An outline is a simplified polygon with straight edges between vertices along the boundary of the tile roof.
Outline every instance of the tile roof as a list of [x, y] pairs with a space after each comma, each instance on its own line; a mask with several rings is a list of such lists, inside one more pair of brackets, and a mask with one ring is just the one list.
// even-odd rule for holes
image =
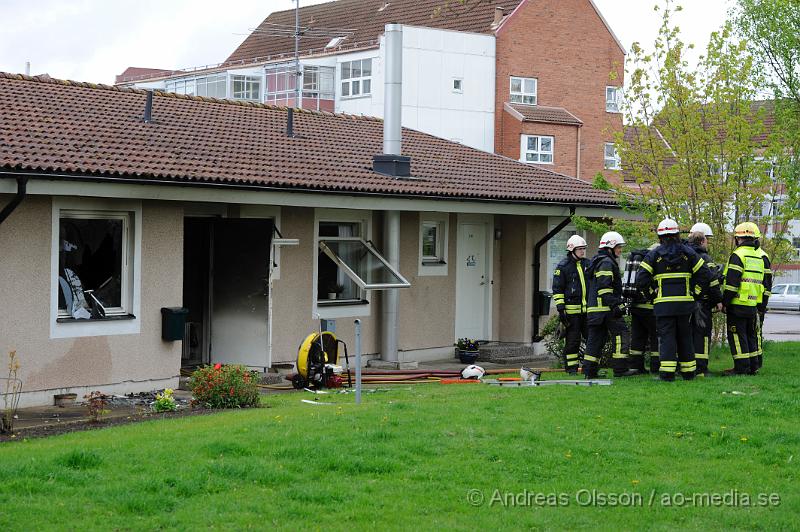
[[155, 92], [152, 124], [141, 121], [147, 94], [141, 90], [56, 80], [43, 80], [20, 75], [0, 73], [0, 170], [165, 181], [214, 183], [287, 189], [459, 199], [614, 205], [614, 197], [580, 180], [411, 130], [403, 130], [403, 153], [412, 157], [412, 175], [420, 179], [398, 179], [373, 172], [372, 156], [381, 152], [383, 124], [380, 119], [302, 110], [295, 112], [295, 138], [285, 136], [287, 109], [265, 105]]
[[[353, 30], [342, 44], [366, 43], [375, 42], [383, 32], [385, 24], [394, 23], [478, 33], [492, 33], [496, 7], [503, 7], [507, 16], [524, 0], [486, 0], [462, 2], [458, 0], [339, 0], [300, 8], [300, 26], [322, 29], [342, 29]], [[294, 39], [281, 32], [281, 28], [295, 28], [295, 10], [273, 12], [259, 25], [229, 57], [225, 62], [253, 60], [258, 57], [294, 52]], [[323, 49], [331, 39], [331, 35], [301, 38], [301, 50]]]
[[546, 123], [568, 125], [582, 126], [583, 122], [570, 112], [563, 108], [557, 107], [549, 107], [537, 105], [526, 105], [506, 102], [504, 105], [505, 109], [518, 119], [524, 122], [529, 122]]

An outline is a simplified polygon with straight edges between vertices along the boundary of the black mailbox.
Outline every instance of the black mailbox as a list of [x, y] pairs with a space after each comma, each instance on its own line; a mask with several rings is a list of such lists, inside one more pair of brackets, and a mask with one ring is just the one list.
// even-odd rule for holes
[[539, 316], [548, 316], [550, 312], [552, 293], [548, 291], [539, 291]]
[[180, 307], [167, 307], [161, 308], [162, 318], [162, 339], [166, 341], [172, 341], [183, 340], [186, 318], [188, 314], [188, 309]]

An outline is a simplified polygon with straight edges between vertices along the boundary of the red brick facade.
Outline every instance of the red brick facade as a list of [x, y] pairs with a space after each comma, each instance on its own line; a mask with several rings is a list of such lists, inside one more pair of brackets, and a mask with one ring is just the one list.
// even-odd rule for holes
[[555, 135], [554, 164], [549, 169], [575, 176], [578, 163], [577, 127], [540, 123], [522, 122], [503, 108], [509, 100], [510, 76], [538, 78], [537, 103], [544, 106], [563, 107], [583, 122], [580, 132], [580, 178], [590, 182], [599, 171], [612, 181], [620, 180], [619, 172], [604, 170], [604, 144], [614, 140], [614, 133], [622, 130], [622, 114], [606, 112], [606, 86], [623, 87], [624, 53], [589, 0], [529, 0], [523, 2], [498, 30], [496, 50], [497, 55], [496, 84], [495, 151], [516, 160], [520, 158], [520, 133]]

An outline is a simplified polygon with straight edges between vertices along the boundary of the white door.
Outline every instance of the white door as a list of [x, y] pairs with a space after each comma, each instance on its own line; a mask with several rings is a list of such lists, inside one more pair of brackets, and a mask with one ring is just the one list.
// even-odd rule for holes
[[487, 322], [487, 306], [489, 281], [488, 277], [487, 244], [487, 223], [460, 223], [458, 232], [457, 255], [456, 332], [456, 338], [488, 339]]

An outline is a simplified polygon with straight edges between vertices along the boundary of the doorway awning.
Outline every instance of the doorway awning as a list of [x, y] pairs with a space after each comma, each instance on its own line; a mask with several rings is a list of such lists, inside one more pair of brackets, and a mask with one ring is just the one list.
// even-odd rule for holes
[[346, 237], [327, 237], [319, 241], [319, 247], [329, 258], [335, 262], [348, 277], [362, 289], [367, 290], [383, 290], [410, 287], [410, 283], [368, 242], [360, 238]]

